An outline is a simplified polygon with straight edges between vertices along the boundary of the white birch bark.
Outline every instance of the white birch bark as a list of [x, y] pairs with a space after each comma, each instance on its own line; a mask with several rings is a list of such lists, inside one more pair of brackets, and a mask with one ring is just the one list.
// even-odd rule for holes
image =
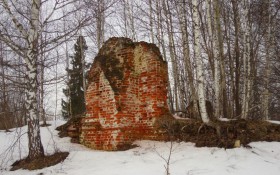
[[249, 4], [248, 0], [243, 0], [243, 7], [244, 7], [243, 11], [242, 18], [243, 38], [244, 51], [243, 52], [243, 59], [244, 75], [243, 94], [242, 109], [242, 113], [241, 118], [246, 119], [248, 116], [249, 108], [249, 104], [251, 92], [251, 74], [250, 55], [250, 35], [249, 16]]
[[[25, 103], [27, 111], [26, 116], [27, 116], [28, 132], [27, 131], [28, 139], [28, 144], [29, 150], [28, 159], [33, 159], [39, 157], [44, 156], [44, 152], [40, 134], [39, 117], [38, 109], [37, 92], [38, 88], [37, 75], [38, 45], [39, 34], [40, 28], [40, 16], [41, 0], [31, 0], [31, 6], [29, 24], [21, 24], [16, 15], [12, 11], [9, 3], [5, 0], [1, 0], [2, 4], [1, 4], [5, 11], [10, 17], [15, 28], [20, 34], [20, 38], [24, 38], [26, 42], [27, 48], [24, 49], [13, 41], [11, 37], [4, 35], [0, 34], [0, 39], [6, 43], [11, 49], [24, 58], [24, 63], [26, 67], [26, 98]], [[25, 26], [26, 28], [22, 27]]]
[[[164, 29], [163, 24], [164, 20], [163, 18], [161, 4], [162, 6], [162, 1], [156, 1], [156, 5], [157, 23], [157, 37], [156, 37], [158, 41], [159, 45], [159, 46], [162, 50], [163, 58], [166, 62], [167, 61], [166, 44], [165, 45], [164, 34]], [[168, 103], [170, 111], [173, 112], [174, 110], [174, 104], [172, 91], [170, 81], [168, 83]]]
[[43, 156], [44, 154], [43, 146], [41, 141], [38, 110], [37, 107], [37, 101], [36, 97], [37, 93], [37, 88], [38, 86], [36, 78], [37, 78], [37, 67], [36, 67], [38, 56], [38, 44], [40, 25], [40, 14], [41, 0], [32, 0], [30, 26], [27, 39], [28, 43], [28, 46], [26, 54], [25, 61], [27, 69], [27, 89], [26, 102], [28, 113], [28, 131], [29, 149], [29, 153], [28, 158], [33, 159], [37, 157]]
[[162, 3], [163, 8], [165, 17], [166, 17], [166, 21], [165, 19], [167, 30], [168, 40], [168, 44], [171, 61], [172, 73], [173, 83], [174, 83], [173, 87], [175, 106], [175, 111], [179, 109], [180, 108], [179, 99], [179, 95], [180, 95], [178, 91], [179, 85], [178, 76], [179, 76], [177, 64], [176, 57], [176, 53], [174, 49], [174, 44], [172, 20], [172, 18], [169, 11], [169, 5], [163, 0]]
[[153, 7], [152, 0], [149, 0], [149, 15], [150, 29], [150, 34], [151, 42], [154, 43], [155, 43], [154, 37], [153, 24]]
[[204, 88], [204, 82], [203, 67], [203, 63], [201, 55], [200, 42], [200, 24], [198, 11], [199, 7], [198, 4], [198, 0], [193, 0], [193, 6], [194, 34], [194, 50], [197, 69], [196, 68], [197, 73], [198, 85], [198, 100], [200, 108], [199, 110], [200, 110], [202, 121], [207, 124], [210, 122], [209, 118], [206, 111], [205, 95]]
[[163, 19], [161, 6], [160, 8], [161, 4], [162, 6], [161, 1], [157, 1], [157, 10], [158, 24], [159, 28], [158, 26], [158, 39], [161, 46], [165, 62], [166, 61], [167, 61], [166, 47], [164, 37], [164, 33], [163, 24], [162, 24], [164, 20]]
[[[155, 38], [157, 41], [159, 49], [160, 48], [162, 48], [161, 33], [161, 14], [160, 1], [156, 1], [155, 5], [156, 11], [155, 9], [156, 15], [156, 19], [155, 27], [156, 29]], [[164, 56], [164, 60], [166, 59]]]
[[40, 62], [41, 64], [39, 68], [40, 72], [39, 75], [40, 73], [39, 77], [40, 81], [40, 86], [38, 87], [40, 87], [39, 91], [40, 95], [39, 93], [40, 100], [39, 105], [39, 115], [40, 117], [43, 121], [43, 125], [46, 125], [47, 124], [46, 119], [44, 108], [44, 93], [45, 95], [44, 90], [44, 76], [45, 72], [44, 67], [45, 69], [44, 64], [44, 59], [45, 55], [43, 55], [45, 54], [41, 55], [41, 59]]
[[[43, 53], [38, 53], [39, 44], [44, 49], [44, 53], [50, 51], [62, 43], [66, 41], [65, 36], [68, 36], [67, 39], [76, 33], [78, 28], [83, 27], [88, 19], [86, 17], [81, 21], [77, 22], [73, 20], [73, 24], [69, 25], [66, 32], [60, 32], [64, 29], [57, 29], [55, 35], [50, 31], [41, 30], [40, 26], [42, 25], [53, 24], [63, 18], [63, 16], [55, 17], [53, 12], [61, 9], [65, 7], [64, 5], [51, 7], [50, 12], [47, 16], [44, 21], [40, 21], [41, 9], [42, 4], [46, 4], [48, 1], [34, 0], [29, 0], [30, 5], [25, 8], [17, 7], [20, 5], [19, 1], [14, 1], [0, 0], [0, 4], [3, 13], [4, 13], [3, 17], [5, 21], [0, 21], [0, 39], [20, 57], [23, 58], [24, 64], [26, 67], [26, 77], [25, 81], [26, 93], [26, 99], [25, 101], [28, 130], [29, 151], [28, 158], [31, 159], [45, 155], [41, 141], [39, 123], [39, 116], [37, 94], [38, 86], [37, 77], [38, 73], [37, 67], [38, 55]], [[48, 34], [48, 41], [38, 43], [41, 32]], [[65, 13], [67, 16], [71, 15], [73, 16], [76, 11], [72, 12]], [[10, 20], [9, 26], [6, 26], [6, 20]], [[12, 30], [17, 30], [13, 33], [9, 33], [10, 28]], [[72, 1], [66, 4], [68, 5], [73, 5]], [[58, 5], [58, 0], [55, 5]]]

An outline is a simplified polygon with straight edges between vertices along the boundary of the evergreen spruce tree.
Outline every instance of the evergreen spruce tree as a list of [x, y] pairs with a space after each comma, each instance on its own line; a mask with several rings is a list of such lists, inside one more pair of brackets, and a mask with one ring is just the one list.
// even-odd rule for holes
[[64, 101], [62, 98], [62, 114], [64, 118], [74, 117], [85, 112], [85, 101], [83, 83], [84, 79], [83, 74], [84, 65], [83, 67], [84, 52], [87, 48], [87, 46], [85, 40], [83, 36], [79, 36], [76, 43], [75, 42], [74, 49], [75, 51], [74, 56], [70, 56], [71, 60], [72, 69], [70, 69], [66, 70], [69, 76], [69, 82], [67, 82], [67, 86], [66, 89], [63, 89], [63, 93], [64, 93], [66, 97], [68, 97], [69, 101]]

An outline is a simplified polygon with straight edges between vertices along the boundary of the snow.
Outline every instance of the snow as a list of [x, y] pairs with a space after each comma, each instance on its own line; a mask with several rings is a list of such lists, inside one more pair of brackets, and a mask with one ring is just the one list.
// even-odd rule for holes
[[275, 124], [280, 124], [280, 121], [270, 120], [267, 121]]
[[234, 120], [235, 120], [237, 119], [233, 119], [223, 118], [219, 118], [220, 121], [225, 121], [226, 122]]
[[[54, 166], [39, 170], [31, 171], [26, 170], [8, 171], [12, 163], [22, 157], [26, 156], [28, 152], [27, 143], [26, 126], [18, 129], [14, 129], [9, 133], [0, 130], [0, 161], [1, 165], [0, 174], [11, 175], [36, 175], [40, 174], [47, 175], [55, 174], [60, 175], [90, 175], [90, 174], [105, 175], [165, 175], [165, 161], [168, 157], [171, 144], [170, 142], [142, 141], [136, 141], [137, 147], [133, 149], [125, 151], [110, 152], [93, 150], [78, 144], [70, 143], [70, 138], [59, 138], [54, 128], [64, 122], [60, 121], [52, 122], [53, 126], [41, 128], [42, 140], [46, 154], [50, 154], [57, 150], [71, 152], [65, 161]], [[171, 175], [228, 175], [246, 175], [250, 174], [259, 175], [267, 174], [272, 175], [280, 175], [280, 142], [255, 142], [250, 144], [251, 148], [242, 147], [233, 149], [213, 148], [204, 147], [200, 148], [195, 147], [193, 143], [187, 143], [183, 142], [179, 143], [174, 142], [171, 156], [170, 171]], [[2, 153], [16, 140], [18, 135], [22, 135], [20, 141], [9, 154]]]
[[176, 114], [175, 115], [171, 115], [176, 119], [181, 120], [188, 120], [190, 119], [186, 117], [182, 117]]

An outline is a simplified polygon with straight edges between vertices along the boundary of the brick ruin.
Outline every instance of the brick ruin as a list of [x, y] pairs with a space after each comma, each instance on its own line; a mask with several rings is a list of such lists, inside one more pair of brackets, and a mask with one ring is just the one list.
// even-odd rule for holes
[[95, 58], [88, 75], [88, 85], [86, 95], [86, 117], [82, 119], [80, 141], [83, 144], [91, 148], [106, 150], [115, 150], [122, 149], [127, 145], [138, 139], [157, 139], [159, 134], [155, 126], [156, 121], [163, 116], [168, 113], [167, 98], [168, 73], [167, 64], [163, 59], [158, 48], [153, 44], [142, 42], [134, 42], [127, 38], [110, 38], [103, 46]]

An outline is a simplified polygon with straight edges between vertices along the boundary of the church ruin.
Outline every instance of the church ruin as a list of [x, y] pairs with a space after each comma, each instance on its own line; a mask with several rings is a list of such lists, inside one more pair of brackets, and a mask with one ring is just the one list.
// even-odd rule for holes
[[121, 149], [127, 145], [138, 139], [157, 139], [158, 132], [155, 126], [156, 121], [168, 112], [167, 97], [168, 75], [167, 62], [163, 60], [159, 50], [154, 44], [143, 42], [134, 42], [127, 38], [118, 38], [114, 37], [106, 41], [95, 58], [88, 75], [88, 85], [86, 95], [86, 117], [82, 119], [81, 126], [80, 142], [85, 145], [94, 149], [111, 150], [116, 150]]

